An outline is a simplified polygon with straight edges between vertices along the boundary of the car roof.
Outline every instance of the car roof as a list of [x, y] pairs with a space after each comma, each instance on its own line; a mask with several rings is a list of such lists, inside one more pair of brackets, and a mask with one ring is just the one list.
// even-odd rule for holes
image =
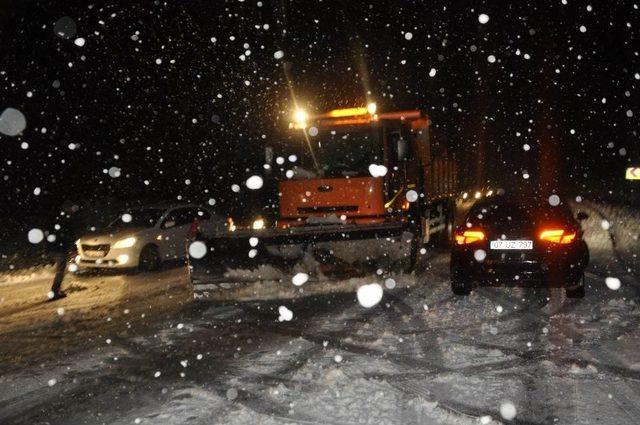
[[[482, 207], [489, 205], [521, 205], [524, 207], [541, 208], [552, 207], [549, 197], [534, 196], [518, 194], [507, 194], [494, 196], [485, 198], [477, 202], [473, 206], [473, 208]], [[559, 204], [557, 205], [563, 206], [567, 205], [566, 201], [561, 197], [557, 195], [559, 199]]]

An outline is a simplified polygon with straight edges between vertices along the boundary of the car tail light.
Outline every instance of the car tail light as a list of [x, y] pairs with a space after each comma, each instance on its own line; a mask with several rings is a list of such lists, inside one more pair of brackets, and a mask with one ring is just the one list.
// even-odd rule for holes
[[575, 240], [577, 235], [575, 231], [569, 231], [562, 229], [546, 229], [541, 231], [539, 235], [539, 239], [544, 241], [561, 244], [567, 244], [571, 243]]
[[455, 240], [457, 245], [463, 245], [477, 242], [481, 241], [485, 239], [485, 235], [483, 231], [479, 230], [466, 230], [462, 232], [457, 232], [455, 236]]

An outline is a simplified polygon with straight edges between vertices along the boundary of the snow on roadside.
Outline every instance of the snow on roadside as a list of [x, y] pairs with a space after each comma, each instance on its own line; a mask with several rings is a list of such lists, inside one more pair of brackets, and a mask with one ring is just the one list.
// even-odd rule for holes
[[[583, 201], [584, 205], [589, 209], [596, 212], [596, 217], [589, 217], [589, 221], [594, 221], [602, 227], [603, 225], [613, 238], [617, 254], [621, 257], [627, 267], [631, 268], [636, 275], [640, 274], [640, 211], [631, 207], [626, 206], [602, 204], [589, 201]], [[577, 209], [580, 210], [579, 204], [575, 204]]]
[[47, 279], [52, 279], [55, 272], [55, 268], [53, 264], [47, 265], [34, 266], [22, 269], [18, 269], [13, 271], [8, 271], [0, 273], [0, 286], [9, 285], [36, 280]]
[[[262, 280], [246, 278], [256, 272], [236, 269], [227, 273], [218, 283], [206, 285], [207, 289], [206, 298], [210, 300], [234, 300], [238, 301], [257, 300], [286, 299], [298, 298], [306, 296], [333, 293], [341, 293], [356, 292], [361, 286], [370, 284], [377, 280], [382, 284], [386, 276], [379, 276], [375, 274], [369, 274], [362, 276], [338, 279], [311, 277], [301, 286], [297, 286], [291, 283], [292, 275], [277, 271], [271, 277], [280, 276], [276, 279], [266, 279]], [[401, 276], [394, 276], [396, 284], [395, 289], [405, 288], [414, 285], [417, 281], [414, 275], [403, 275]], [[260, 266], [260, 270], [271, 270], [272, 266]]]

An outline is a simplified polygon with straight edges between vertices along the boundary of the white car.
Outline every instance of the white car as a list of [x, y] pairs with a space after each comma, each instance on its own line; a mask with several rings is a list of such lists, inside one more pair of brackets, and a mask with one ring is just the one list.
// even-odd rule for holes
[[163, 261], [185, 258], [188, 234], [197, 226], [198, 231], [205, 234], [213, 233], [225, 225], [225, 220], [204, 208], [193, 205], [180, 205], [169, 207], [148, 207], [133, 209], [122, 214], [108, 226], [105, 232], [86, 235], [76, 241], [78, 253], [74, 260], [79, 269], [95, 268], [110, 269], [126, 269], [137, 268], [148, 271], [157, 269]]

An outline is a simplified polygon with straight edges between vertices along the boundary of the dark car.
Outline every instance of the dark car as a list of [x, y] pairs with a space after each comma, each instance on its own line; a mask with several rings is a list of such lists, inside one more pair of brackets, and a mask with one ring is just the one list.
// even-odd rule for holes
[[555, 195], [548, 199], [517, 198], [505, 196], [488, 198], [475, 204], [470, 210], [463, 225], [456, 228], [451, 253], [451, 290], [458, 295], [468, 295], [474, 284], [490, 285], [566, 287], [567, 297], [584, 298], [584, 271], [589, 261], [589, 253], [579, 221], [587, 218], [587, 214], [579, 213], [575, 217], [567, 205]]

